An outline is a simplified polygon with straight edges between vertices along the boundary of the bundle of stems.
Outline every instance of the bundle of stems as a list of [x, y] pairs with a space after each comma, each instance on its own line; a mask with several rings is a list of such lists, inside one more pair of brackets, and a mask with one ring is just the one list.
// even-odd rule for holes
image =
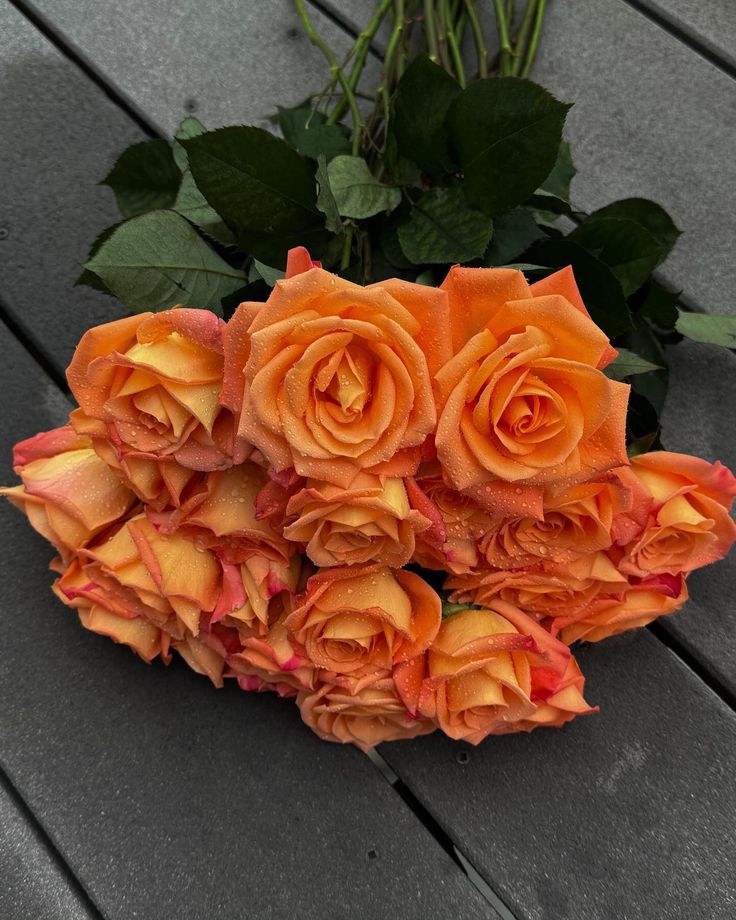
[[[536, 56], [548, 0], [527, 0], [524, 10], [518, 16], [514, 0], [492, 0], [488, 0], [488, 12], [495, 16], [498, 52], [491, 60], [483, 28], [481, 4], [475, 0], [380, 0], [371, 19], [357, 37], [352, 47], [342, 61], [316, 29], [307, 9], [306, 0], [295, 0], [295, 6], [309, 39], [323, 54], [330, 68], [330, 82], [313, 101], [314, 108], [324, 112], [330, 125], [336, 123], [349, 113], [352, 125], [352, 153], [363, 155], [374, 164], [384, 150], [390, 113], [390, 100], [410, 58], [423, 52], [456, 79], [463, 89], [470, 80], [493, 75], [525, 78], [529, 76]], [[379, 85], [368, 94], [361, 91], [360, 82], [377, 34], [386, 22], [390, 31], [385, 49]], [[365, 118], [359, 103], [361, 99], [374, 99], [373, 111]]]

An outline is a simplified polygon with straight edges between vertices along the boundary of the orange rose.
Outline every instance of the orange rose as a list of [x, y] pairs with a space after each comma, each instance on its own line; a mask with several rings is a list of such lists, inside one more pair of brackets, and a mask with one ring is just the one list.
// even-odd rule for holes
[[135, 501], [135, 497], [95, 453], [89, 440], [78, 435], [67, 425], [19, 442], [14, 449], [14, 469], [24, 484], [14, 487], [0, 488], [0, 492], [25, 513], [34, 529], [55, 546], [65, 562], [69, 562], [74, 552], [85, 545], [98, 533], [122, 517]]
[[723, 558], [736, 540], [736, 526], [728, 515], [736, 492], [736, 480], [729, 470], [720, 463], [711, 464], [696, 457], [662, 451], [642, 455], [632, 460], [632, 471], [652, 497], [653, 507], [647, 526], [642, 535], [628, 546], [626, 556], [620, 563], [621, 570], [631, 575], [646, 578], [651, 575], [686, 573]]
[[323, 740], [341, 743], [352, 743], [365, 752], [382, 742], [415, 737], [433, 732], [435, 728], [431, 721], [410, 714], [399, 696], [390, 672], [381, 671], [360, 679], [344, 675], [319, 678], [315, 691], [299, 693], [297, 701], [304, 722]]
[[229, 469], [207, 473], [178, 508], [161, 512], [149, 511], [149, 518], [165, 533], [184, 532], [192, 536], [199, 545], [215, 549], [229, 562], [243, 562], [252, 555], [266, 556], [276, 562], [286, 562], [294, 550], [270, 518], [259, 516], [258, 511], [260, 493], [270, 482], [267, 472], [254, 463], [247, 461]]
[[426, 568], [444, 570], [456, 573], [468, 572], [478, 564], [477, 544], [489, 528], [491, 520], [488, 512], [481, 508], [474, 499], [457, 491], [446, 483], [439, 464], [436, 460], [422, 465], [415, 479], [407, 478], [406, 485], [412, 505], [432, 522], [432, 526], [418, 535], [413, 560]]
[[516, 606], [545, 624], [558, 617], [568, 617], [603, 606], [607, 608], [613, 603], [612, 596], [621, 597], [630, 584], [605, 552], [596, 552], [559, 566], [538, 566], [526, 569], [485, 571], [450, 577], [445, 584], [445, 589], [451, 592], [450, 601], [462, 604], [473, 603], [484, 607], [491, 606], [496, 598]]
[[492, 609], [465, 609], [445, 619], [435, 641], [426, 655], [399, 665], [395, 672], [395, 681], [407, 708], [432, 719], [448, 736], [477, 744], [490, 734], [510, 731], [517, 723], [524, 731], [541, 706], [561, 690], [570, 659], [569, 649], [518, 609], [501, 601], [495, 601]]
[[305, 488], [291, 498], [286, 509], [287, 515], [296, 518], [283, 532], [288, 540], [306, 544], [306, 553], [315, 564], [323, 567], [374, 562], [399, 568], [410, 560], [414, 551], [415, 535], [431, 527], [431, 522], [418, 511], [411, 509], [403, 479], [379, 477], [360, 472], [347, 490], [323, 481], [308, 480]]
[[344, 674], [363, 674], [381, 669], [391, 669], [394, 664], [420, 654], [429, 647], [439, 629], [441, 618], [441, 602], [439, 597], [418, 575], [402, 570], [394, 571], [382, 566], [365, 566], [322, 570], [308, 580], [306, 593], [300, 604], [286, 620], [287, 627], [315, 666]]
[[683, 576], [660, 575], [630, 585], [622, 595], [605, 597], [601, 596], [599, 602], [567, 615], [557, 616], [551, 623], [551, 630], [567, 645], [580, 640], [595, 642], [631, 629], [643, 627], [657, 618], [678, 610], [688, 598], [687, 587]]
[[219, 403], [223, 377], [223, 322], [207, 310], [175, 309], [156, 314], [144, 313], [93, 328], [82, 337], [67, 372], [69, 385], [81, 408], [71, 415], [76, 430], [90, 436], [101, 457], [123, 475], [142, 499], [160, 508], [170, 501], [177, 505], [184, 488], [196, 478], [194, 472], [221, 469], [245, 458], [248, 448], [235, 438], [233, 415]]
[[364, 287], [347, 282], [316, 267], [277, 283], [266, 304], [255, 311], [250, 303], [241, 305], [230, 323], [245, 325], [240, 313], [255, 317], [249, 328], [249, 356], [243, 372], [237, 367], [226, 369], [227, 380], [235, 380], [243, 373], [244, 395], [239, 435], [257, 446], [277, 472], [293, 467], [301, 475], [347, 487], [362, 469], [397, 476], [416, 469], [419, 447], [434, 429], [436, 415], [430, 378], [449, 357], [447, 297], [442, 291], [395, 280]]
[[290, 594], [284, 593], [275, 598], [270, 607], [268, 630], [264, 632], [252, 631], [248, 637], [241, 633], [242, 647], [227, 658], [229, 672], [236, 676], [241, 689], [259, 692], [273, 690], [283, 697], [293, 697], [300, 691], [313, 689], [315, 669], [302, 648], [296, 643], [286, 627], [286, 619], [293, 608], [293, 599]]
[[454, 267], [441, 287], [449, 294], [454, 356], [435, 377], [440, 414], [436, 435], [437, 454], [454, 487], [472, 494], [485, 506], [505, 514], [519, 513], [525, 503], [538, 501], [544, 486], [564, 487], [626, 463], [625, 430], [628, 386], [609, 379], [599, 370], [610, 350], [606, 336], [584, 313], [559, 294], [534, 295], [521, 272], [508, 269], [469, 269]]
[[541, 727], [559, 728], [579, 715], [590, 714], [600, 711], [598, 707], [590, 707], [585, 700], [583, 694], [585, 679], [575, 659], [571, 658], [561, 681], [559, 689], [545, 701], [539, 704], [532, 715], [515, 723], [499, 722], [493, 733], [498, 735], [522, 731], [529, 731]]
[[576, 484], [561, 492], [544, 494], [542, 513], [538, 519], [527, 515], [496, 520], [482, 539], [480, 547], [489, 565], [496, 568], [517, 568], [543, 563], [566, 564], [584, 555], [611, 547], [615, 543], [626, 542], [639, 534], [645, 523], [650, 502], [649, 497], [626, 467], [598, 477], [598, 481]]

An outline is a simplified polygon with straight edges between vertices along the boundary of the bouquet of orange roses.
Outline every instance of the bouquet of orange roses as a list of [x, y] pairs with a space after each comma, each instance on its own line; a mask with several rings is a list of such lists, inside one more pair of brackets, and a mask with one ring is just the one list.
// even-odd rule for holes
[[[108, 177], [125, 219], [98, 238], [80, 281], [112, 294], [137, 312], [86, 332], [67, 371], [77, 405], [67, 425], [17, 444], [14, 465], [23, 485], [1, 490], [57, 549], [55, 592], [87, 628], [129, 646], [145, 660], [171, 661], [174, 652], [211, 681], [295, 698], [304, 720], [320, 737], [369, 749], [379, 742], [439, 731], [476, 744], [489, 735], [561, 725], [594, 709], [583, 698], [584, 678], [569, 647], [648, 624], [686, 602], [688, 573], [724, 556], [736, 538], [730, 510], [736, 479], [722, 464], [660, 450], [658, 415], [667, 389], [666, 348], [684, 336], [731, 344], [728, 319], [688, 313], [652, 275], [679, 235], [668, 215], [655, 203], [633, 198], [583, 216], [568, 203], [572, 161], [561, 134], [567, 107], [526, 78], [538, 43], [545, 3], [531, 2], [516, 31], [507, 4], [497, 4], [500, 44], [494, 77], [473, 2], [404, 4], [383, 1], [351, 51], [352, 69], [337, 61], [297, 2], [310, 37], [330, 59], [331, 84], [305, 105], [278, 113], [283, 140], [257, 128], [233, 127], [211, 132], [189, 117], [173, 140], [155, 139], [126, 150]], [[374, 112], [366, 119], [356, 89], [374, 37], [387, 19], [393, 23]], [[461, 50], [467, 25], [477, 47], [477, 74], [468, 75]]]

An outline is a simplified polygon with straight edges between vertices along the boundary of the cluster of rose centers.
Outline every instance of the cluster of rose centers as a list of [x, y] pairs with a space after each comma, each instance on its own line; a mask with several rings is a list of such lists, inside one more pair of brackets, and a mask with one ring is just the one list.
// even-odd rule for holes
[[[77, 405], [67, 425], [18, 443], [13, 459], [23, 485], [1, 490], [57, 549], [55, 593], [89, 629], [128, 645], [143, 659], [170, 661], [174, 651], [218, 686], [231, 677], [243, 688], [294, 697], [304, 720], [320, 737], [370, 748], [379, 742], [440, 731], [475, 744], [489, 735], [560, 725], [593, 710], [583, 697], [584, 678], [569, 647], [578, 640], [594, 642], [676, 610], [686, 601], [688, 573], [724, 556], [736, 535], [729, 513], [736, 481], [722, 464], [662, 451], [627, 459], [625, 440], [628, 387], [602, 372], [617, 353], [589, 317], [569, 268], [531, 286], [517, 270], [453, 268], [439, 289], [392, 279], [362, 288], [324, 271], [302, 250], [293, 250], [286, 275], [265, 303], [242, 303], [227, 324], [209, 311], [183, 308], [137, 315], [91, 329], [82, 337], [67, 373]], [[446, 604], [422, 574], [443, 588]]]

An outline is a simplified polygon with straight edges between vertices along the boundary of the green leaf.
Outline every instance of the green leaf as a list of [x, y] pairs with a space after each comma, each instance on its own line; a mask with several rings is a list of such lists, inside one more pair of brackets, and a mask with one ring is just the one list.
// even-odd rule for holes
[[699, 314], [680, 310], [675, 329], [687, 338], [697, 342], [720, 345], [729, 348], [736, 348], [736, 315]]
[[216, 212], [211, 208], [198, 188], [188, 167], [183, 174], [180, 189], [172, 208], [196, 226], [209, 237], [226, 246], [234, 246], [236, 242], [234, 235]]
[[647, 322], [635, 314], [632, 318], [632, 327], [623, 338], [622, 344], [636, 354], [657, 365], [658, 369], [650, 373], [635, 376], [631, 381], [632, 391], [645, 399], [654, 410], [656, 425], [649, 424], [647, 431], [659, 426], [659, 416], [663, 410], [666, 398], [669, 381], [669, 373], [665, 353], [659, 340]]
[[[113, 296], [109, 290], [98, 276], [84, 267], [82, 271], [73, 286], [87, 286], [106, 294]], [[123, 222], [119, 222], [110, 226], [101, 232], [92, 243], [88, 257], [89, 261], [99, 250], [102, 245]]]
[[519, 257], [535, 242], [546, 237], [544, 233], [537, 225], [530, 211], [525, 208], [518, 208], [507, 214], [496, 218], [493, 223], [493, 236], [483, 259], [484, 264], [488, 266], [499, 266], [508, 264]]
[[106, 178], [100, 183], [109, 186], [114, 192], [119, 210], [124, 217], [128, 218], [154, 210], [170, 207], [175, 200], [181, 179], [180, 171], [177, 166], [169, 143], [161, 138], [132, 145], [123, 152]]
[[453, 164], [449, 148], [448, 133], [445, 119], [451, 103], [461, 92], [461, 87], [444, 69], [431, 61], [427, 55], [421, 55], [413, 60], [399, 82], [393, 102], [393, 111], [390, 123], [397, 143], [398, 152], [418, 166], [423, 171], [434, 176], [452, 171]]
[[617, 357], [612, 363], [605, 368], [604, 373], [610, 378], [614, 380], [622, 380], [630, 376], [649, 372], [662, 369], [660, 365], [655, 364], [627, 349], [623, 348], [619, 348]]
[[325, 115], [307, 106], [292, 108], [278, 107], [278, 122], [285, 140], [301, 154], [316, 160], [323, 154], [328, 161], [341, 154], [350, 154], [351, 146], [345, 127], [340, 124], [329, 125]]
[[482, 213], [469, 208], [460, 188], [434, 188], [421, 196], [412, 208], [408, 221], [398, 227], [398, 237], [403, 253], [413, 264], [467, 262], [482, 256], [488, 245], [493, 227], [491, 219]]
[[174, 158], [178, 166], [183, 174], [188, 167], [188, 161], [186, 152], [180, 142], [189, 138], [197, 136], [206, 132], [204, 125], [195, 116], [187, 116], [179, 125], [176, 131], [172, 145], [172, 150]]
[[318, 187], [317, 198], [317, 207], [325, 216], [325, 224], [328, 230], [334, 233], [339, 233], [342, 229], [342, 223], [335, 198], [330, 185], [326, 159], [321, 153], [318, 158], [318, 163], [315, 175]]
[[231, 126], [183, 140], [194, 180], [207, 201], [235, 233], [239, 243], [245, 250], [268, 264], [285, 266], [287, 250], [294, 245], [322, 245], [325, 236], [323, 218], [316, 206], [316, 191], [313, 173], [307, 161], [284, 141], [262, 129], [253, 127]]
[[220, 311], [220, 300], [245, 284], [245, 273], [230, 266], [203, 240], [186, 220], [174, 211], [162, 210], [136, 217], [118, 226], [84, 267], [101, 278], [112, 293], [126, 305], [137, 310], [161, 310], [180, 304]]
[[627, 448], [627, 454], [630, 459], [641, 455], [649, 451], [655, 444], [660, 433], [659, 428], [633, 440], [629, 444]]
[[493, 216], [505, 213], [526, 200], [550, 173], [556, 161], [564, 122], [569, 106], [558, 101], [544, 89], [531, 81], [512, 77], [493, 77], [472, 82], [453, 102], [448, 113], [448, 125], [465, 179], [464, 188], [470, 204]]
[[671, 292], [655, 281], [651, 281], [644, 300], [637, 312], [662, 330], [674, 330], [678, 315], [677, 303], [680, 295], [678, 292]]
[[329, 182], [340, 215], [355, 219], [366, 219], [379, 213], [392, 211], [401, 201], [401, 193], [400, 189], [382, 185], [371, 173], [364, 159], [357, 156], [338, 156], [329, 163], [327, 167]]
[[[284, 271], [274, 268], [254, 259], [253, 266], [258, 275], [271, 289], [277, 281], [283, 279], [285, 275]], [[249, 277], [249, 281], [258, 280]]]
[[538, 191], [554, 197], [564, 202], [570, 203], [570, 184], [576, 173], [572, 159], [570, 146], [566, 141], [562, 141], [559, 146], [556, 160], [551, 172], [544, 181]]
[[630, 198], [614, 202], [598, 210], [589, 216], [588, 221], [603, 219], [618, 219], [631, 220], [643, 227], [657, 240], [661, 247], [663, 260], [672, 248], [679, 237], [680, 232], [667, 212], [658, 204], [650, 200], [642, 198]]
[[597, 218], [593, 220], [587, 220], [569, 235], [569, 239], [577, 243], [595, 255], [608, 265], [620, 282], [625, 295], [629, 296], [644, 284], [661, 260], [662, 256], [662, 245], [641, 225], [629, 219]]
[[631, 325], [631, 316], [620, 283], [607, 265], [576, 243], [568, 239], [548, 239], [535, 244], [525, 253], [530, 263], [559, 268], [571, 265], [584, 302], [594, 322], [611, 338], [629, 329]]
[[526, 206], [538, 211], [545, 220], [551, 222], [558, 216], [562, 214], [569, 215], [573, 213], [571, 205], [565, 200], [539, 189], [525, 202]]

